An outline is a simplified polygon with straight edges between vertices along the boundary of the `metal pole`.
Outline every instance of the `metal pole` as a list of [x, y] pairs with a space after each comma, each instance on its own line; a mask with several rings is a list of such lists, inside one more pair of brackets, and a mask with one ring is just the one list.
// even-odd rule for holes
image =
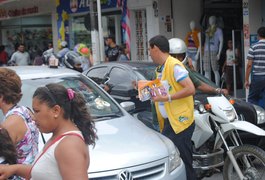
[[204, 32], [201, 32], [200, 34], [201, 38], [200, 36], [201, 39], [200, 44], [200, 72], [203, 76], [203, 62], [201, 61], [203, 61], [202, 57], [203, 59], [202, 54], [202, 49], [201, 51], [202, 47], [201, 49], [202, 45], [202, 33]]
[[101, 7], [100, 0], [97, 0], [97, 5], [98, 19], [98, 23], [99, 39], [100, 54], [99, 58], [100, 56], [100, 62], [104, 62], [104, 57], [105, 59], [104, 54], [105, 54], [104, 51], [104, 44], [103, 33], [102, 26], [102, 22], [101, 17], [102, 19], [101, 12]]
[[96, 7], [94, 5], [95, 0], [94, 2], [94, 0], [90, 0], [90, 10], [91, 26], [91, 34], [92, 46], [92, 50], [94, 62], [95, 65], [100, 63], [101, 58], [100, 57], [100, 52], [99, 37], [98, 28], [96, 24], [95, 13], [96, 15]]
[[[234, 86], [234, 97], [237, 98], [237, 88], [236, 73], [236, 64], [233, 64], [233, 80], [234, 84], [233, 82]], [[232, 30], [232, 36], [233, 50], [233, 57], [234, 61], [236, 56], [235, 55], [235, 32], [236, 31]]]

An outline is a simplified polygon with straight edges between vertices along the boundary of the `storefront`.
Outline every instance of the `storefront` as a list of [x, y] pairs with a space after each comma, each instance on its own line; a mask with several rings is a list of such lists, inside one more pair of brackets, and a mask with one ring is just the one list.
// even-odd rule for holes
[[[57, 23], [58, 33], [58, 44], [64, 40], [68, 42], [71, 49], [78, 43], [83, 43], [90, 47], [92, 46], [90, 24], [90, 0], [64, 0], [57, 4], [57, 13], [58, 19]], [[106, 37], [109, 35], [114, 35], [116, 39], [117, 44], [122, 43], [122, 29], [121, 25], [122, 11], [121, 0], [110, 0], [106, 1], [101, 1], [102, 22], [103, 36]], [[96, 22], [98, 20], [95, 18]]]
[[47, 0], [40, 0], [32, 1], [26, 0], [20, 1], [14, 1], [6, 2], [0, 5], [0, 17], [1, 25], [0, 23], [1, 33], [1, 44], [6, 46], [6, 50], [10, 56], [15, 50], [16, 45], [20, 43], [25, 44], [26, 50], [30, 53], [32, 60], [36, 54], [37, 49], [42, 51], [46, 49], [48, 42], [52, 42], [53, 38], [52, 29], [52, 11], [55, 6]]
[[134, 60], [144, 61], [148, 60], [151, 61], [148, 51], [148, 43], [149, 39], [158, 34], [166, 36], [167, 38], [171, 38], [173, 35], [173, 26], [171, 9], [172, 3], [171, 5], [171, 0], [133, 0], [128, 2], [128, 8], [130, 11], [130, 21], [131, 43], [130, 41], [131, 49], [131, 59]]

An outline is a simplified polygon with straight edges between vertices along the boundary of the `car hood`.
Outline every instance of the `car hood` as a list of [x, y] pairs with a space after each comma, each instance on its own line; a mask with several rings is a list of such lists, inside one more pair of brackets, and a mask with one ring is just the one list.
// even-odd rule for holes
[[89, 146], [90, 152], [90, 162], [89, 173], [119, 169], [143, 164], [162, 159], [168, 156], [168, 149], [166, 144], [160, 134], [151, 129], [147, 127], [141, 122], [135, 119], [131, 115], [127, 115], [120, 118], [113, 119], [109, 120], [96, 122], [96, 124], [98, 139], [94, 148]]

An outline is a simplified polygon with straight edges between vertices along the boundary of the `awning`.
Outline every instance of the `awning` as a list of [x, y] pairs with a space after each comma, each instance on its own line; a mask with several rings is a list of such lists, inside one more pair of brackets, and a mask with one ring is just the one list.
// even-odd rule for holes
[[0, 0], [0, 5], [1, 5], [12, 2], [16, 1], [20, 1], [18, 0]]

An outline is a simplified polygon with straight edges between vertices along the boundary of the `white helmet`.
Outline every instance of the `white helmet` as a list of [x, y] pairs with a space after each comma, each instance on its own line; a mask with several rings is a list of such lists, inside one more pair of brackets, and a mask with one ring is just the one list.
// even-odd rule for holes
[[179, 54], [186, 53], [187, 49], [185, 42], [181, 39], [177, 38], [173, 38], [169, 40], [169, 45], [170, 49], [169, 53], [172, 54]]

